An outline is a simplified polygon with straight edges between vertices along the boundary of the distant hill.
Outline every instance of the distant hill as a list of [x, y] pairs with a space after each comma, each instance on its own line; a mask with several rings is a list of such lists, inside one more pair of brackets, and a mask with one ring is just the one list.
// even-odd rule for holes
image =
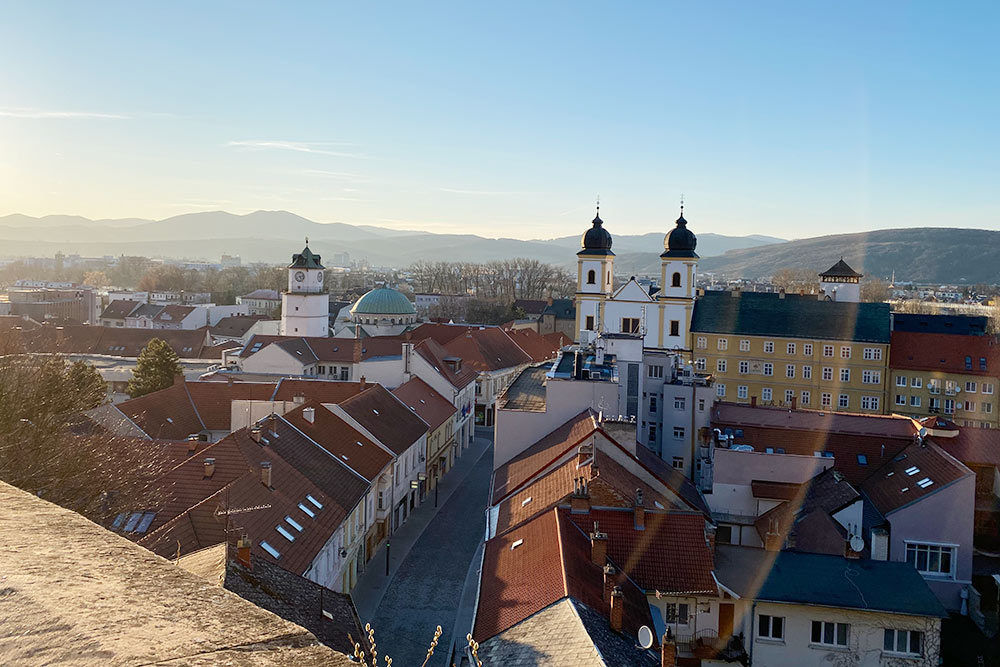
[[[50, 256], [59, 251], [90, 256], [126, 254], [215, 261], [223, 254], [239, 254], [246, 261], [283, 262], [309, 236], [313, 247], [320, 253], [347, 252], [355, 259], [365, 258], [375, 265], [403, 267], [419, 260], [438, 259], [479, 262], [514, 257], [525, 257], [567, 266], [575, 266], [575, 252], [580, 247], [577, 235], [548, 240], [491, 239], [473, 235], [437, 234], [340, 223], [318, 223], [286, 211], [259, 211], [244, 215], [215, 211], [185, 214], [157, 221], [135, 219], [94, 221], [74, 216], [50, 216], [35, 218], [18, 214], [0, 217], [0, 252], [4, 256]], [[733, 237], [704, 233], [699, 236], [699, 251], [705, 256], [731, 249], [781, 241], [767, 237]], [[663, 234], [615, 235], [615, 252], [640, 252], [647, 249], [650, 257], [656, 257], [662, 248]]]
[[868, 276], [889, 279], [895, 271], [895, 280], [928, 283], [1000, 283], [1000, 232], [974, 229], [930, 228], [909, 228], [825, 236], [748, 249], [733, 250], [720, 256], [706, 258], [699, 262], [699, 271], [715, 272], [731, 277], [757, 278], [770, 275], [783, 267], [821, 271], [833, 265], [841, 256], [856, 270]]

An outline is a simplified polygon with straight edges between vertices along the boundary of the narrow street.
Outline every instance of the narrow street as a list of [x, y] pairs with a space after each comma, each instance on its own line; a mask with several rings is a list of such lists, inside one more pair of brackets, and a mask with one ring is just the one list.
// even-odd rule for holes
[[484, 535], [484, 517], [492, 469], [492, 434], [481, 432], [465, 455], [451, 472], [456, 478], [442, 480], [440, 507], [434, 515], [433, 493], [391, 539], [390, 578], [385, 577], [385, 548], [376, 553], [353, 594], [363, 623], [370, 622], [375, 630], [379, 655], [389, 655], [399, 667], [420, 667], [436, 628], [440, 624], [443, 632], [434, 656], [427, 665], [445, 666], [460, 602], [471, 562]]

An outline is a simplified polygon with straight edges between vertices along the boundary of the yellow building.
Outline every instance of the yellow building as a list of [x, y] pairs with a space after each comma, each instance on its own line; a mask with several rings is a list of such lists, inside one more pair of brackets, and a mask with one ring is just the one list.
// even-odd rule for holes
[[836, 411], [882, 414], [891, 411], [886, 399], [890, 335], [889, 304], [828, 300], [812, 295], [708, 291], [699, 297], [695, 305], [690, 343], [696, 368], [714, 374], [717, 397], [729, 401]]

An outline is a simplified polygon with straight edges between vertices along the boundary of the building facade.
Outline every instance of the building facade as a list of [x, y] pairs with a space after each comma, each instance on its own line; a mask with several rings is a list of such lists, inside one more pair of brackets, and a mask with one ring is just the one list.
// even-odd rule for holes
[[302, 253], [293, 255], [292, 262], [288, 267], [288, 288], [282, 295], [281, 335], [288, 336], [321, 337], [329, 337], [329, 299], [324, 282], [324, 267], [321, 263], [320, 256], [312, 253], [307, 244]]

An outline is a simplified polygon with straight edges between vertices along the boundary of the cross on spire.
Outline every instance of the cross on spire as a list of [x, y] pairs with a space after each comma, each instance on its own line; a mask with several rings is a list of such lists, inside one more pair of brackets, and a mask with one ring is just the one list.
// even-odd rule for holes
[[684, 196], [682, 192], [680, 199], [680, 211], [681, 217], [683, 217], [684, 207]]

